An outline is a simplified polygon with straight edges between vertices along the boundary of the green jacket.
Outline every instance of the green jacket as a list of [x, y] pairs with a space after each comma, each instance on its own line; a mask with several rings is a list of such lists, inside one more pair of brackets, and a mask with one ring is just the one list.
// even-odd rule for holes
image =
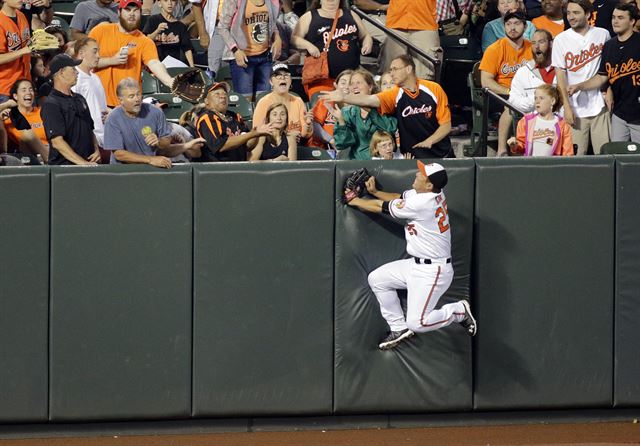
[[370, 141], [376, 130], [383, 130], [391, 134], [394, 139], [397, 129], [397, 121], [395, 117], [384, 115], [380, 115], [376, 109], [372, 109], [365, 120], [362, 119], [360, 113], [360, 107], [356, 106], [349, 106], [342, 109], [343, 117], [345, 121], [345, 125], [335, 124], [333, 137], [338, 150], [349, 150], [349, 159], [367, 160], [371, 159], [369, 147]]

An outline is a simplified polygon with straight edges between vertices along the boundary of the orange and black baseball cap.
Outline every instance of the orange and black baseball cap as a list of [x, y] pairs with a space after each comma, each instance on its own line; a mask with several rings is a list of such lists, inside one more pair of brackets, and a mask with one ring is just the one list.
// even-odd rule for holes
[[213, 91], [221, 88], [225, 90], [227, 94], [228, 93], [229, 93], [231, 89], [228, 83], [226, 82], [214, 82], [207, 90], [207, 94], [208, 94]]
[[438, 189], [441, 189], [445, 187], [448, 181], [448, 177], [446, 171], [442, 165], [437, 163], [433, 163], [425, 164], [417, 159], [417, 165], [420, 172], [427, 177], [432, 184]]

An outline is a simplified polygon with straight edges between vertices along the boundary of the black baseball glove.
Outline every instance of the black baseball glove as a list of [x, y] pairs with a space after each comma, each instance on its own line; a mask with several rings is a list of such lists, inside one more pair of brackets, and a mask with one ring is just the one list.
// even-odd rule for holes
[[199, 103], [204, 100], [206, 93], [207, 78], [205, 73], [201, 70], [197, 68], [192, 68], [184, 72], [177, 74], [174, 79], [171, 89], [173, 94], [191, 103]]
[[358, 197], [362, 197], [366, 191], [366, 182], [371, 176], [366, 168], [362, 168], [353, 172], [346, 180], [344, 184], [343, 191], [343, 199], [345, 203], [349, 203], [353, 198]]

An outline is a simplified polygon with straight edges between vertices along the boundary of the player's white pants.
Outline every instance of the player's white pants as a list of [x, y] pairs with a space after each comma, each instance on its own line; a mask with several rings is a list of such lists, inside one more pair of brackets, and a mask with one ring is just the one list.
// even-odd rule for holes
[[[453, 322], [460, 322], [464, 317], [464, 306], [459, 302], [445, 305], [436, 311], [435, 308], [440, 298], [450, 286], [453, 278], [453, 265], [442, 262], [431, 264], [416, 264], [414, 258], [395, 261], [383, 265], [369, 274], [368, 279], [369, 284], [379, 302], [382, 315], [389, 325], [392, 331], [400, 331], [408, 328], [415, 332], [424, 332], [436, 330], [449, 325]], [[405, 319], [397, 293], [397, 289], [407, 289], [407, 315]]]

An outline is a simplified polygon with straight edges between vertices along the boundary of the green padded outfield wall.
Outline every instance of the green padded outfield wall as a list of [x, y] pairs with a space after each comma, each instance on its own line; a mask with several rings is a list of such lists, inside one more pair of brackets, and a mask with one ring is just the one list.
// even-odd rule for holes
[[[366, 214], [336, 201], [335, 375], [334, 408], [337, 413], [368, 413], [422, 412], [471, 410], [472, 405], [472, 341], [459, 325], [454, 324], [444, 329], [416, 336], [396, 349], [382, 352], [376, 346], [389, 329], [379, 312], [379, 306], [367, 282], [368, 273], [385, 263], [406, 257], [403, 226], [388, 216]], [[443, 160], [449, 175], [449, 183], [445, 189], [453, 237], [453, 264], [455, 272], [452, 286], [441, 300], [441, 304], [469, 297], [473, 219], [474, 181], [475, 168], [473, 160]], [[335, 189], [337, 196], [341, 193], [345, 179], [355, 169], [365, 166], [376, 176], [381, 190], [399, 192], [410, 189], [417, 170], [416, 161], [398, 161], [342, 162], [337, 165]]]
[[615, 282], [616, 286], [615, 307], [615, 329], [614, 402], [617, 407], [632, 406], [637, 407], [640, 403], [640, 337], [639, 332], [640, 310], [640, 156], [624, 155], [617, 157], [616, 168], [616, 267]]
[[191, 402], [192, 234], [192, 172], [189, 166], [175, 166], [168, 171], [147, 166], [103, 166], [98, 168], [66, 167], [52, 168], [51, 227], [50, 400], [50, 420], [92, 420], [189, 417]]
[[581, 407], [610, 407], [612, 403], [613, 357], [613, 330], [614, 158], [604, 156], [567, 159], [478, 159], [476, 179], [476, 222], [474, 271], [476, 312], [479, 323], [477, 342], [474, 396], [475, 408], [481, 410], [535, 409]]
[[49, 253], [49, 173], [46, 167], [16, 168], [2, 167], [0, 171], [0, 255], [0, 356], [0, 423], [21, 421], [42, 422], [47, 420], [48, 409], [47, 404], [48, 396], [47, 347]]
[[329, 414], [332, 408], [333, 328], [333, 234], [334, 162], [312, 163], [226, 163], [194, 166], [195, 219], [194, 304], [193, 416], [208, 416]]

